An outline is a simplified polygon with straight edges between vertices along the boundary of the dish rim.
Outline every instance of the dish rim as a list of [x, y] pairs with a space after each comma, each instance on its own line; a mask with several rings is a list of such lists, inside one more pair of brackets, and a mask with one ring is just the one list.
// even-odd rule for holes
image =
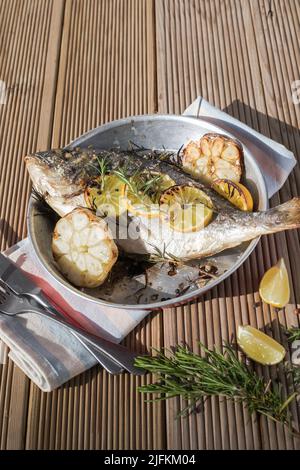
[[[225, 272], [219, 277], [207, 285], [185, 294], [167, 300], [144, 304], [119, 304], [94, 297], [84, 292], [80, 291], [77, 287], [73, 286], [66, 280], [61, 279], [56, 273], [38, 247], [36, 235], [34, 232], [33, 215], [35, 201], [31, 194], [28, 206], [27, 217], [27, 221], [28, 235], [38, 260], [51, 276], [64, 288], [83, 299], [94, 302], [103, 306], [131, 310], [155, 310], [180, 305], [199, 297], [226, 279], [238, 269], [246, 260], [259, 242], [260, 237], [253, 239], [237, 261]], [[192, 117], [167, 114], [143, 114], [145, 115], [132, 116], [112, 121], [97, 127], [83, 134], [68, 144], [65, 148], [73, 148], [79, 145], [87, 138], [95, 135], [99, 132], [99, 128], [104, 131], [107, 129], [111, 129], [120, 125], [147, 119], [154, 120], [158, 118], [165, 120], [172, 120], [190, 122], [194, 124], [196, 120], [204, 122], [206, 126], [214, 128], [216, 132], [225, 134], [230, 137], [237, 139], [230, 132], [224, 131], [216, 125], [201, 118]], [[246, 146], [242, 143], [245, 157], [251, 160], [251, 164], [255, 169], [260, 181], [255, 181], [262, 194], [261, 210], [266, 210], [268, 207], [268, 199], [265, 181], [262, 173], [257, 163]]]

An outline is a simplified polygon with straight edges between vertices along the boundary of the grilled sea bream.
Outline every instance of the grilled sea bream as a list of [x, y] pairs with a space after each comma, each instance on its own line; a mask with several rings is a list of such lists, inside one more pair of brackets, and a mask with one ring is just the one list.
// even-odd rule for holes
[[[194, 176], [184, 170], [181, 157], [165, 152], [149, 152], [141, 150], [132, 151], [106, 150], [96, 152], [91, 149], [61, 149], [35, 153], [24, 158], [35, 189], [60, 216], [64, 216], [74, 209], [80, 207], [88, 207], [93, 208], [89, 198], [91, 192], [101, 199], [103, 188], [100, 180], [112, 175], [120, 179], [120, 187], [115, 186], [115, 191], [124, 191], [124, 200], [129, 191], [134, 191], [130, 186], [131, 178], [140, 178], [144, 174], [159, 175], [157, 182], [162, 181], [164, 191], [155, 198], [148, 196], [143, 201], [154, 201], [160, 212], [160, 201], [168, 201], [168, 194], [172, 196], [183, 189], [197, 188], [203, 196], [200, 204], [206, 212], [202, 219], [206, 221], [202, 226], [193, 226], [191, 230], [169, 223], [168, 213], [161, 211], [162, 217], [157, 216], [155, 207], [150, 213], [145, 212], [146, 203], [131, 213], [129, 204], [129, 219], [125, 210], [118, 212], [117, 231], [114, 235], [118, 247], [128, 253], [151, 254], [163, 253], [168, 257], [185, 260], [205, 257], [235, 246], [261, 235], [300, 227], [300, 198], [295, 198], [279, 206], [264, 212], [245, 212], [238, 210], [211, 188], [209, 182], [202, 183]], [[242, 163], [239, 159], [239, 169], [235, 173], [239, 173]], [[171, 188], [164, 189], [168, 182]], [[155, 184], [155, 176], [151, 183]]]

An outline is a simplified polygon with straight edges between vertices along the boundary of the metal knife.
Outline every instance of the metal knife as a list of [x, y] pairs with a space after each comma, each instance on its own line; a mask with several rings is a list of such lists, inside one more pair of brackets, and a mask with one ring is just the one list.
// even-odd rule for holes
[[[0, 253], [0, 278], [15, 294], [28, 297], [55, 316], [63, 317], [52, 305], [44, 294], [41, 288], [38, 286], [6, 256]], [[82, 340], [82, 338], [75, 332], [73, 332], [74, 335], [80, 342], [97, 360], [107, 371], [113, 374], [118, 374], [124, 371], [122, 366], [100, 351], [95, 348], [90, 344]]]

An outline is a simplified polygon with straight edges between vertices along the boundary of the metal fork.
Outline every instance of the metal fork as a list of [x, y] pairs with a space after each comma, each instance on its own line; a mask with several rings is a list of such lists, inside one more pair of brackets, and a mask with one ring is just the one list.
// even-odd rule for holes
[[[80, 337], [80, 334], [73, 330], [69, 330], [73, 335], [93, 357], [97, 360], [97, 362], [111, 374], [119, 374], [124, 372], [124, 368], [115, 361], [112, 360], [97, 348], [95, 348], [92, 344], [88, 343]], [[54, 316], [64, 319], [65, 317], [47, 301], [42, 292], [40, 292], [37, 294], [33, 291], [26, 293], [20, 294], [5, 283], [7, 282], [0, 278], [0, 289], [2, 285], [2, 287], [9, 292], [11, 292], [18, 296], [18, 298], [23, 297], [29, 299], [32, 305], [36, 305], [41, 308], [45, 309]]]
[[94, 348], [102, 353], [113, 362], [115, 362], [131, 373], [137, 375], [143, 375], [144, 371], [134, 366], [134, 361], [137, 355], [136, 353], [130, 351], [123, 346], [119, 345], [98, 337], [87, 332], [80, 328], [70, 324], [62, 318], [56, 316], [46, 310], [41, 308], [34, 304], [26, 297], [19, 297], [7, 288], [3, 288], [1, 283], [0, 290], [0, 313], [11, 316], [19, 315], [27, 313], [34, 313], [49, 318], [53, 321], [72, 332], [76, 332], [76, 337], [86, 343], [87, 342]]

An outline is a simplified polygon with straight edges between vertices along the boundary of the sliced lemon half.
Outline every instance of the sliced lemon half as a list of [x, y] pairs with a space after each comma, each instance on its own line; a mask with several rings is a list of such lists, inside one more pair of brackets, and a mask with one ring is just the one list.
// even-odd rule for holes
[[286, 267], [285, 263], [283, 258], [281, 258], [276, 265], [270, 268], [264, 275], [260, 283], [259, 293], [263, 301], [272, 306], [278, 308], [282, 308], [288, 304], [290, 297], [290, 290], [288, 273]]
[[176, 185], [163, 192], [160, 199], [160, 204], [161, 214], [164, 220], [168, 221], [170, 225], [174, 230], [182, 232], [193, 232], [205, 227], [211, 220], [213, 213], [211, 199], [200, 189], [194, 186], [188, 185]]
[[285, 356], [286, 352], [283, 346], [272, 338], [257, 329], [248, 325], [246, 326], [239, 326], [238, 331], [237, 341], [239, 345], [246, 355], [255, 361], [265, 365], [273, 365], [278, 363], [282, 361]]
[[243, 211], [253, 211], [253, 199], [251, 194], [249, 190], [245, 186], [240, 183], [236, 182], [226, 179], [217, 179], [212, 185], [213, 189], [219, 194], [223, 197], [230, 201], [234, 206]]
[[118, 176], [112, 174], [95, 178], [94, 180], [90, 181], [85, 191], [85, 199], [89, 208], [96, 210], [99, 215], [115, 216], [119, 216], [126, 210], [125, 195], [126, 184], [118, 178]]
[[130, 185], [127, 185], [126, 189], [127, 209], [132, 215], [143, 216], [150, 218], [159, 216], [159, 198], [162, 192], [175, 184], [174, 180], [168, 175], [153, 171], [146, 171], [130, 177]]

